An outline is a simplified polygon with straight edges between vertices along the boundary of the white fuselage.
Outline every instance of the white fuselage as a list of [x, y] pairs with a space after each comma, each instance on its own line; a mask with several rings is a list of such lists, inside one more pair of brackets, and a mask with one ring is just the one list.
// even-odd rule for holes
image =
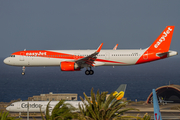
[[[40, 108], [41, 106], [41, 111], [44, 112], [46, 111], [47, 106], [49, 102], [49, 101], [21, 101], [19, 102], [15, 102], [11, 104], [11, 105], [6, 108], [7, 111], [14, 112], [27, 112], [28, 110], [28, 103], [29, 105], [29, 112], [40, 112]], [[78, 108], [79, 103], [81, 105], [84, 103], [81, 101], [66, 101], [64, 102], [70, 104], [78, 110], [79, 106]], [[50, 101], [49, 107], [49, 111], [51, 112], [52, 110], [59, 101]]]
[[[59, 66], [61, 61], [72, 61], [72, 62], [81, 57], [84, 57], [93, 53], [96, 50], [47, 50], [49, 51], [53, 51], [54, 53], [54, 55], [45, 55], [41, 56], [33, 55], [34, 52], [30, 52], [32, 53], [32, 55], [26, 54], [28, 55], [15, 55], [15, 57], [9, 57], [4, 60], [4, 63], [14, 66]], [[145, 51], [146, 50], [101, 50], [101, 51], [97, 56], [97, 60], [96, 60], [94, 65], [97, 66], [122, 65], [131, 65], [135, 64]], [[69, 58], [67, 57], [69, 56], [61, 55], [63, 56], [56, 55], [56, 53], [63, 54], [61, 53], [66, 54], [73, 55], [73, 57]]]
[[[22, 54], [23, 55], [18, 55], [18, 54], [7, 58], [4, 61], [4, 63], [9, 65], [16, 66], [59, 66], [62, 61], [70, 61], [74, 62], [74, 61], [83, 57], [85, 57], [93, 53], [96, 50], [48, 50], [44, 52], [46, 52], [46, 55], [38, 55], [39, 53], [39, 51], [35, 52], [31, 52], [27, 53], [29, 51], [24, 51], [25, 53], [24, 55], [23, 51], [19, 54]], [[148, 54], [143, 56], [141, 55], [143, 55], [146, 50], [146, 49], [136, 49], [132, 50], [101, 50], [101, 51], [97, 56], [94, 66], [109, 66], [128, 65], [133, 65], [137, 63], [141, 56], [143, 57], [145, 61], [147, 60], [148, 62]], [[169, 51], [169, 56], [173, 56], [177, 54], [177, 52], [173, 51]], [[49, 52], [53, 52], [55, 54], [52, 54], [48, 55]], [[63, 55], [58, 55], [61, 54]], [[64, 55], [67, 54], [69, 55]], [[86, 66], [81, 66], [84, 67]]]

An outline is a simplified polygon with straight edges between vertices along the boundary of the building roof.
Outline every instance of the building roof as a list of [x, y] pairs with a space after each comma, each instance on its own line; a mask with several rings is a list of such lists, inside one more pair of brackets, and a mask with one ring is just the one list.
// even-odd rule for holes
[[[158, 97], [162, 97], [164, 101], [165, 100], [168, 101], [173, 101], [175, 103], [180, 103], [180, 85], [176, 85], [172, 84], [170, 85], [162, 86], [157, 88], [156, 90], [157, 94]], [[149, 103], [151, 102], [152, 98], [152, 91], [148, 97], [146, 102]]]

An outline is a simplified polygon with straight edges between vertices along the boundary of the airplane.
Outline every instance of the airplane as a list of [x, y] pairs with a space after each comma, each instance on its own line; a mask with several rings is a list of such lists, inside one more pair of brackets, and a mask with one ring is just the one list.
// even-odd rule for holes
[[158, 97], [159, 103], [165, 105], [163, 104], [172, 103], [175, 101], [168, 101], [163, 99], [163, 97]]
[[[49, 102], [50, 102], [49, 107], [50, 115], [52, 111], [55, 106], [59, 101], [17, 101], [19, 102], [15, 102], [10, 105], [6, 108], [7, 111], [12, 112], [27, 112], [28, 110], [28, 103], [29, 105], [29, 112], [40, 112], [40, 108], [41, 106], [41, 111], [45, 113], [46, 112], [46, 108]], [[124, 96], [126, 88], [127, 85], [125, 84], [121, 84], [118, 88], [114, 93], [117, 93], [112, 95], [117, 95], [114, 97], [118, 100], [122, 99]], [[77, 112], [79, 108], [79, 104], [81, 105], [84, 103], [81, 101], [65, 101], [65, 103], [71, 104], [73, 107], [77, 109]], [[120, 93], [124, 93], [123, 94], [120, 99], [119, 97]]]
[[[45, 113], [46, 112], [46, 108], [49, 102], [50, 102], [49, 106], [49, 110], [52, 112], [53, 109], [58, 102], [59, 104], [59, 101], [18, 101], [20, 102], [15, 102], [11, 104], [11, 105], [6, 108], [7, 111], [12, 112], [27, 112], [28, 110], [28, 103], [29, 105], [29, 112], [40, 112], [40, 107], [41, 109], [41, 111]], [[71, 104], [73, 107], [78, 108], [78, 104], [80, 104], [80, 105], [84, 103], [81, 101], [65, 101], [65, 103]]]
[[154, 120], [162, 120], [161, 113], [159, 107], [158, 101], [155, 89], [152, 90], [153, 94], [153, 100], [154, 114]]
[[52, 66], [60, 66], [61, 71], [79, 71], [83, 68], [86, 68], [85, 74], [87, 75], [91, 75], [95, 74], [91, 67], [104, 66], [118, 66], [133, 65], [145, 63], [170, 57], [179, 54], [175, 51], [173, 51], [169, 50], [172, 37], [175, 26], [167, 26], [163, 31], [153, 43], [151, 46], [145, 49], [135, 49], [119, 50], [115, 50], [116, 48], [109, 50], [101, 50], [103, 43], [101, 43], [97, 50], [27, 50], [15, 52], [11, 54], [11, 56], [4, 59], [4, 63], [8, 65], [14, 66], [18, 66], [22, 67], [22, 75], [25, 75], [25, 67]]

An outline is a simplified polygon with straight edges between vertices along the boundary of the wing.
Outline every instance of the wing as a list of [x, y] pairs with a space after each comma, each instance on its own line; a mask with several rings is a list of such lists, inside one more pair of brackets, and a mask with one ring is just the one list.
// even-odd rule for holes
[[93, 65], [95, 60], [96, 60], [97, 57], [96, 57], [99, 53], [103, 45], [103, 43], [101, 43], [101, 44], [95, 52], [90, 55], [83, 58], [79, 59], [75, 61], [79, 66], [84, 66], [85, 64], [89, 66], [95, 66]]

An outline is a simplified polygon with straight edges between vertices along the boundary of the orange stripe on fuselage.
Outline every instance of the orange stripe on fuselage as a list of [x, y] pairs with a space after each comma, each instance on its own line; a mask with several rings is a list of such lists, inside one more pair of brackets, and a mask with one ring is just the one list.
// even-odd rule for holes
[[[12, 54], [13, 55], [20, 55], [32, 57], [37, 57], [52, 58], [66, 59], [77, 60], [85, 57], [83, 56], [75, 55], [64, 53], [55, 52], [44, 50], [28, 50], [26, 51], [19, 51]], [[114, 61], [99, 59], [94, 60], [100, 62], [113, 63], [126, 64], [126, 63]]]
[[126, 64], [126, 63], [114, 61], [106, 60], [100, 59], [96, 59], [96, 61], [102, 62], [113, 63]]

